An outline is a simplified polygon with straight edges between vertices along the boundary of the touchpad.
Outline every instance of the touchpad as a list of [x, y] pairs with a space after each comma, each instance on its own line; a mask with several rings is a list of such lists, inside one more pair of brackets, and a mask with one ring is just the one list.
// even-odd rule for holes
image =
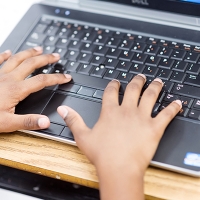
[[44, 110], [42, 114], [43, 114], [49, 117], [51, 122], [53, 122], [59, 124], [65, 125], [65, 123], [58, 113], [57, 112], [57, 107], [59, 107], [61, 105], [65, 105], [70, 107], [76, 111], [81, 115], [88, 127], [92, 128], [97, 121], [98, 120], [101, 109], [101, 103], [85, 99], [73, 96], [61, 94], [56, 92]]

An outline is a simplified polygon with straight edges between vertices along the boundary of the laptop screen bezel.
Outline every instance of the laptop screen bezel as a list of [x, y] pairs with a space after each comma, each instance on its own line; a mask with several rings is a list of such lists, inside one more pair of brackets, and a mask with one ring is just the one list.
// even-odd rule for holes
[[126, 5], [130, 5], [134, 7], [139, 7], [148, 9], [152, 9], [160, 11], [165, 11], [178, 14], [181, 14], [193, 16], [200, 16], [200, 11], [199, 13], [200, 7], [200, 3], [192, 3], [179, 0], [97, 0], [100, 1], [115, 3]]

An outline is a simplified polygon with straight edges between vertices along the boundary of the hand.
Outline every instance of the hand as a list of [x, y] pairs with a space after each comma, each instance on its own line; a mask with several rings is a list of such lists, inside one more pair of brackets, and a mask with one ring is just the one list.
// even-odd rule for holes
[[135, 199], [143, 199], [143, 177], [146, 169], [155, 153], [156, 149], [165, 129], [169, 123], [181, 109], [181, 101], [179, 100], [173, 102], [163, 110], [154, 118], [151, 117], [152, 110], [164, 83], [159, 79], [155, 79], [144, 92], [139, 102], [140, 95], [146, 79], [146, 77], [142, 74], [134, 77], [127, 87], [124, 96], [122, 104], [119, 106], [118, 95], [120, 85], [118, 81], [114, 80], [110, 82], [104, 92], [102, 104], [102, 110], [98, 121], [92, 129], [88, 128], [78, 113], [66, 106], [60, 106], [58, 109], [58, 113], [62, 116], [66, 123], [73, 133], [78, 146], [91, 162], [96, 166], [100, 183], [101, 199]]
[[17, 130], [35, 130], [39, 129], [48, 128], [50, 124], [49, 120], [46, 116], [30, 114], [31, 115], [18, 115], [14, 114], [16, 105], [30, 94], [38, 91], [42, 89], [47, 86], [66, 83], [70, 81], [71, 77], [70, 75], [56, 74], [47, 75], [41, 74], [28, 79], [26, 79], [27, 76], [37, 69], [41, 67], [58, 61], [60, 58], [59, 54], [42, 55], [42, 47], [35, 47], [35, 48], [24, 51], [12, 56], [10, 50], [6, 51], [0, 55], [0, 64], [6, 61], [3, 66], [0, 70], [0, 115], [0, 132], [9, 132]]

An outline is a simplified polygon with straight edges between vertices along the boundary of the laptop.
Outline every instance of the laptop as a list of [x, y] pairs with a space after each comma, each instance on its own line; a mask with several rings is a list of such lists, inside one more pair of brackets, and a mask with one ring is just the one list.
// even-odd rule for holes
[[119, 99], [122, 101], [125, 88], [132, 78], [140, 72], [147, 76], [146, 88], [155, 77], [161, 78], [165, 84], [152, 112], [153, 117], [172, 101], [178, 98], [183, 102], [183, 108], [167, 128], [150, 165], [193, 176], [200, 177], [200, 77], [200, 20], [199, 16], [200, 0], [154, 0], [111, 0], [107, 1], [99, 0], [46, 0], [31, 7], [8, 37], [0, 48], [1, 52], [10, 48], [14, 53], [40, 45], [44, 47], [44, 53], [58, 52], [61, 56], [60, 62], [38, 69], [27, 78], [41, 73], [45, 74], [52, 73], [70, 73], [74, 79], [69, 83], [46, 88], [29, 96], [16, 107], [16, 114], [27, 114], [31, 113], [47, 115], [52, 123], [48, 129], [37, 131], [23, 131], [27, 133], [73, 145], [76, 145], [73, 135], [56, 111], [57, 107], [64, 104], [73, 108], [81, 115], [89, 127], [93, 127], [99, 117], [103, 92], [109, 81], [115, 78], [121, 81]]

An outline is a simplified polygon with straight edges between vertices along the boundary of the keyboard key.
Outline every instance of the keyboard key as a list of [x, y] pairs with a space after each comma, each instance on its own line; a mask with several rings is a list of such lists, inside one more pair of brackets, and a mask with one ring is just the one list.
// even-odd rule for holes
[[170, 80], [175, 82], [182, 83], [184, 80], [186, 75], [182, 72], [180, 72], [174, 71], [172, 75]]
[[153, 66], [158, 66], [158, 64], [160, 60], [160, 58], [155, 56], [148, 56], [145, 62], [145, 64]]
[[198, 100], [195, 100], [193, 107], [197, 109], [200, 109], [200, 99], [196, 99]]
[[187, 75], [185, 80], [184, 83], [186, 84], [195, 86], [200, 87], [200, 76], [192, 75]]
[[130, 33], [126, 33], [128, 34], [125, 34], [124, 38], [127, 40], [133, 41], [134, 40], [136, 36]]
[[108, 53], [107, 51], [106, 57], [115, 58], [117, 59], [119, 56], [121, 52], [121, 50], [114, 48], [109, 48]]
[[105, 59], [103, 56], [93, 56], [91, 63], [91, 64], [95, 65], [99, 65], [98, 66], [103, 63], [104, 63]]
[[88, 53], [93, 53], [96, 47], [97, 46], [90, 43], [84, 43], [80, 46], [82, 46], [81, 51], [81, 52]]
[[78, 92], [76, 93], [78, 94], [91, 97], [94, 95], [95, 91], [95, 89], [90, 88], [81, 86]]
[[108, 70], [107, 71], [104, 76], [104, 77], [102, 78], [111, 80], [116, 79], [119, 74], [119, 71], [114, 70], [110, 69]]
[[68, 51], [67, 56], [66, 54], [66, 59], [73, 61], [76, 61], [78, 56], [79, 56], [79, 52], [77, 51], [75, 51], [71, 50], [73, 51]]
[[91, 70], [92, 70], [93, 65], [92, 67], [92, 65], [82, 64], [79, 69], [78, 72], [79, 73], [89, 75]]
[[169, 44], [169, 42], [165, 40], [162, 39], [160, 40], [156, 43], [160, 46], [167, 47]]
[[169, 42], [169, 46], [170, 48], [179, 49], [180, 48], [180, 44], [176, 42]]
[[188, 97], [180, 96], [180, 101], [181, 99], [182, 105], [183, 107], [187, 107], [190, 108], [194, 100], [193, 99]]
[[161, 48], [159, 46], [153, 45], [148, 45], [145, 50], [144, 53], [150, 55], [154, 55], [155, 56], [159, 50]]
[[120, 45], [121, 40], [117, 38], [112, 38], [114, 37], [110, 38], [109, 37], [107, 44], [106, 42], [106, 46], [114, 48], [118, 47], [119, 43]]
[[58, 38], [54, 36], [49, 36], [45, 39], [44, 44], [47, 46], [55, 46], [55, 45], [58, 40]]
[[200, 53], [200, 46], [195, 46], [193, 50], [193, 52], [195, 52]]
[[73, 30], [69, 36], [70, 39], [73, 40], [79, 40], [77, 41], [81, 40], [84, 34], [82, 31], [78, 31], [76, 29], [74, 32]]
[[94, 40], [96, 36], [96, 34], [88, 32], [87, 32], [83, 35], [82, 40], [82, 41], [88, 43], [92, 43]]
[[39, 45], [41, 45], [42, 44], [46, 37], [46, 35], [45, 34], [33, 32], [29, 38], [26, 40], [31, 43], [35, 43]]
[[160, 62], [159, 63], [159, 67], [161, 68], [170, 69], [172, 66], [174, 62], [175, 61], [167, 58], [161, 58]]
[[126, 34], [118, 31], [114, 32], [113, 38], [114, 37], [119, 38], [123, 38], [125, 35]]
[[78, 62], [89, 64], [92, 58], [92, 54], [85, 53], [81, 53], [79, 57]]
[[69, 40], [62, 38], [58, 39], [58, 40], [56, 44], [56, 47], [61, 48], [67, 48], [68, 44], [69, 44]]
[[172, 102], [179, 99], [181, 98], [177, 95], [171, 94], [166, 94], [163, 100], [167, 102]]
[[129, 72], [132, 73], [137, 74], [142, 73], [145, 67], [145, 65], [141, 64], [136, 64], [134, 63], [131, 67]]
[[169, 58], [172, 52], [172, 49], [171, 49], [167, 47], [164, 47], [160, 49], [158, 53], [158, 56], [162, 57]]
[[162, 91], [170, 93], [174, 85], [175, 84], [169, 81], [165, 81], [164, 79], [163, 84], [163, 86]]
[[106, 59], [104, 63], [106, 68], [113, 69], [115, 69], [119, 61], [117, 59], [107, 58]]
[[156, 77], [161, 78], [163, 80], [169, 80], [170, 77], [172, 72], [170, 71], [172, 70], [166, 69], [159, 69], [158, 73], [157, 73]]
[[127, 39], [128, 40], [124, 40], [120, 43], [119, 48], [119, 49], [128, 50], [129, 51], [133, 45], [133, 42]]
[[56, 47], [50, 46], [44, 46], [43, 49], [43, 54], [50, 54], [54, 52], [55, 48]]
[[126, 83], [130, 82], [133, 77], [133, 75], [129, 73], [123, 72], [121, 72], [117, 78], [120, 82], [125, 83]]
[[171, 53], [171, 58], [177, 60], [183, 60], [184, 56], [185, 56], [186, 52], [182, 50], [173, 50], [172, 55]]
[[76, 72], [79, 66], [79, 63], [77, 62], [72, 61], [68, 63], [66, 69], [67, 71], [72, 72]]
[[155, 77], [158, 71], [158, 68], [151, 66], [146, 66], [143, 72], [146, 76]]
[[181, 61], [175, 61], [174, 65], [173, 66], [172, 70], [183, 72], [185, 71], [188, 64], [188, 63]]
[[100, 65], [96, 67], [92, 70], [91, 76], [99, 77], [102, 78], [106, 71], [106, 69], [104, 65]]
[[150, 37], [150, 38], [147, 39], [146, 43], [149, 44], [154, 45], [158, 43], [158, 39]]
[[99, 35], [95, 38], [93, 43], [99, 45], [105, 45], [108, 40], [108, 37], [104, 35]]
[[54, 53], [58, 53], [59, 54], [61, 58], [63, 58], [67, 52], [67, 49], [58, 48], [56, 49], [55, 49]]
[[196, 120], [199, 120], [200, 115], [200, 111], [196, 110], [193, 110], [189, 111], [188, 117]]
[[39, 33], [44, 33], [48, 26], [45, 24], [38, 24], [35, 29], [34, 32]]
[[200, 70], [199, 64], [188, 64], [187, 68], [186, 73], [197, 75], [199, 74]]
[[178, 116], [187, 117], [188, 115], [189, 109], [188, 108], [183, 106], [180, 111], [179, 110]]
[[147, 55], [138, 53], [136, 53], [133, 57], [132, 61], [140, 64], [144, 64], [145, 61], [147, 57]]
[[120, 71], [128, 72], [130, 68], [132, 65], [132, 63], [124, 61], [119, 61], [118, 65], [117, 65], [116, 69]]
[[134, 52], [123, 50], [120, 55], [119, 58], [119, 59], [127, 61], [131, 61], [134, 54]]
[[71, 41], [68, 46], [68, 49], [71, 50], [80, 51], [81, 47], [81, 46], [84, 44], [79, 41], [74, 40], [76, 41]]
[[54, 36], [57, 35], [58, 31], [59, 31], [59, 27], [54, 26], [50, 26], [46, 31], [46, 34], [50, 36]]
[[188, 52], [185, 57], [185, 60], [186, 62], [197, 63], [197, 62], [199, 58], [199, 54], [197, 53], [192, 52]]
[[145, 42], [147, 39], [148, 38], [140, 35], [139, 35], [135, 37], [135, 39], [137, 42], [141, 42], [145, 43]]
[[146, 46], [146, 44], [139, 42], [135, 42], [131, 50], [132, 51], [136, 52], [141, 53], [145, 50]]
[[96, 55], [105, 56], [109, 48], [104, 46], [98, 46], [95, 48], [94, 55]]
[[175, 94], [186, 96], [188, 97], [200, 99], [200, 88], [192, 86], [180, 84], [176, 83], [174, 86], [173, 90], [171, 91]]
[[45, 17], [42, 17], [40, 21], [40, 23], [48, 25], [52, 24], [53, 20], [49, 19]]
[[193, 49], [192, 45], [186, 44], [182, 44], [181, 46], [180, 44], [180, 49], [182, 49], [186, 51], [191, 51]]

